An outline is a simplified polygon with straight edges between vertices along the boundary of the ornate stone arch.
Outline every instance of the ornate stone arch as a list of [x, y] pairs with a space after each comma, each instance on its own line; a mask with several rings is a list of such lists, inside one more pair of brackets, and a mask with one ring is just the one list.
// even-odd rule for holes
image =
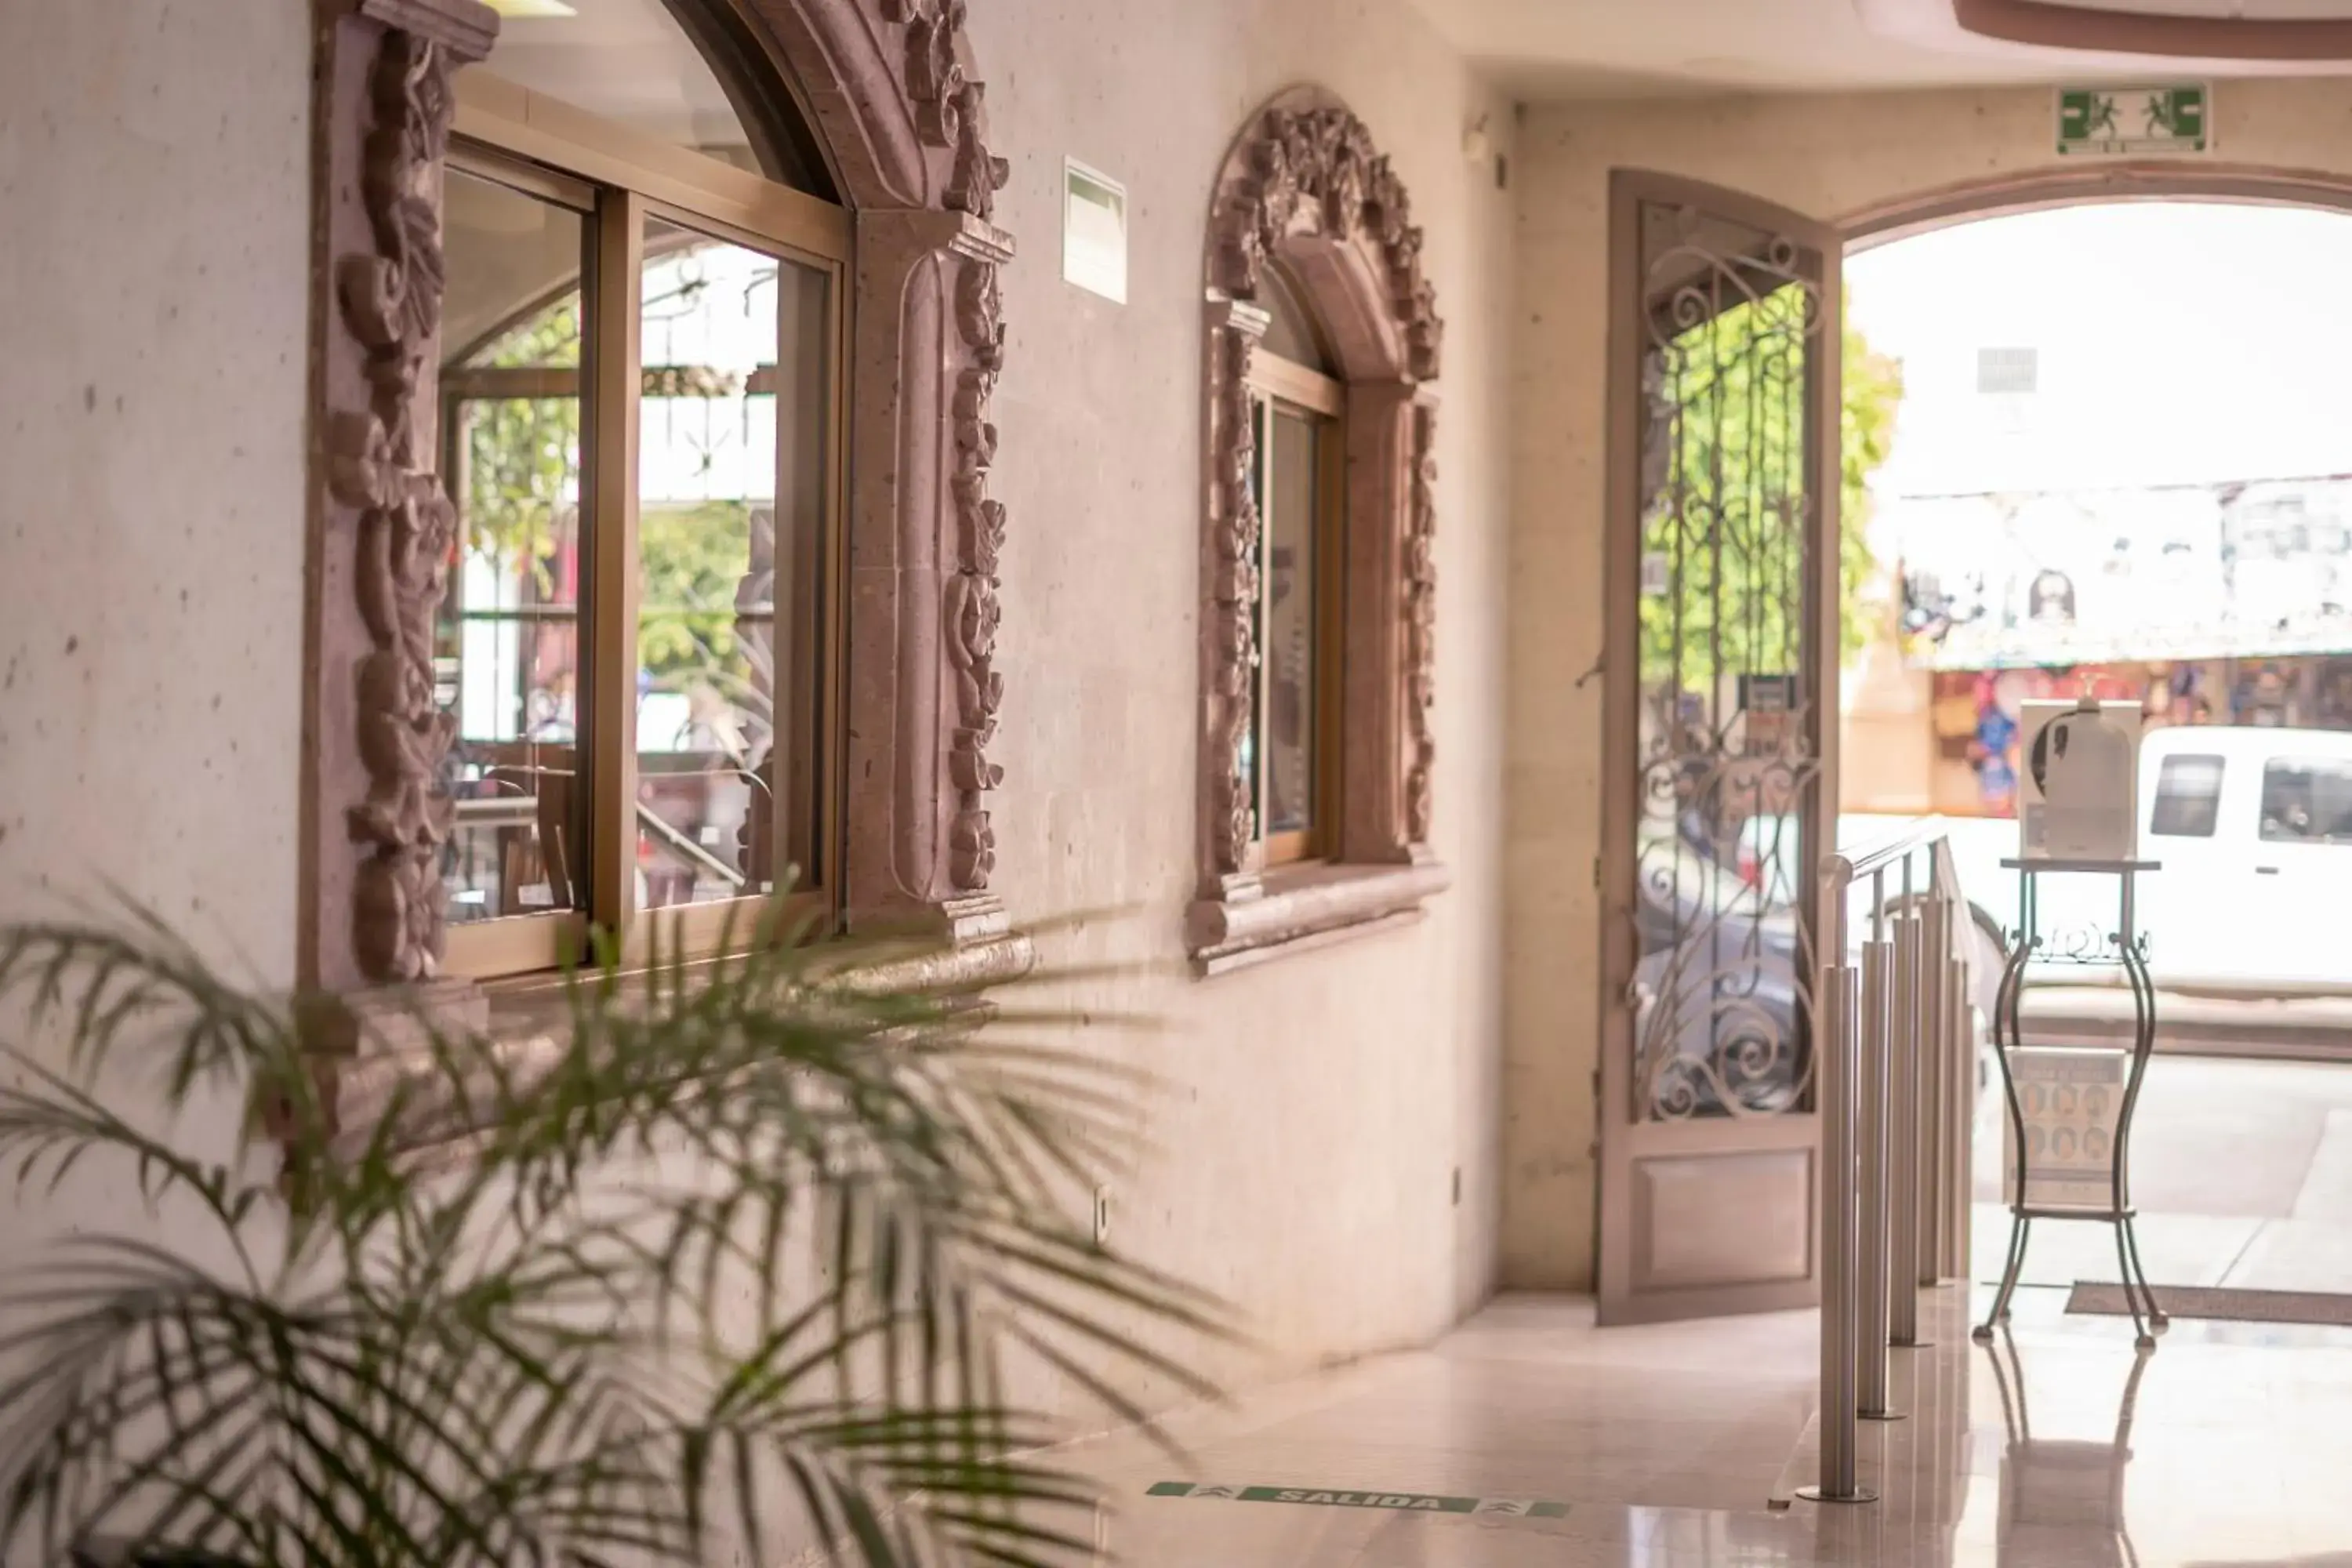
[[[1252, 963], [1286, 946], [1411, 918], [1445, 879], [1430, 854], [1433, 775], [1434, 434], [1442, 329], [1404, 186], [1362, 122], [1338, 98], [1316, 87], [1286, 90], [1254, 115], [1230, 152], [1213, 195], [1207, 259], [1206, 426], [1198, 894], [1188, 921], [1188, 942], [1203, 973]], [[1261, 525], [1252, 493], [1251, 360], [1270, 320], [1259, 293], [1276, 258], [1297, 280], [1328, 336], [1347, 391], [1347, 545], [1339, 580], [1343, 596], [1341, 793], [1336, 851], [1326, 862], [1268, 869], [1239, 750], [1252, 714]]]
[[933, 915], [958, 942], [987, 940], [1008, 930], [1001, 905], [988, 891], [996, 847], [985, 797], [1003, 779], [989, 753], [1003, 689], [993, 658], [1004, 507], [986, 493], [997, 440], [988, 409], [1003, 358], [999, 271], [1014, 247], [992, 217], [1008, 165], [989, 152], [983, 89], [970, 63], [963, 0], [696, 0], [696, 9], [737, 19], [769, 68], [752, 101], [795, 90], [855, 222], [856, 312], [852, 354], [849, 516], [846, 907], [852, 925]]
[[[1008, 166], [988, 151], [983, 89], [971, 69], [961, 0], [691, 0], [674, 8], [714, 64], [756, 144], [782, 133], [797, 109], [854, 223], [856, 292], [849, 388], [843, 894], [852, 928], [927, 925], [968, 957], [941, 975], [977, 983], [1025, 966], [1028, 952], [989, 889], [995, 847], [986, 799], [1003, 774], [989, 754], [1003, 686], [993, 661], [1004, 508], [987, 495], [997, 436], [988, 413], [1003, 349], [997, 269], [1013, 256], [1013, 239], [991, 221]], [[442, 166], [451, 132], [454, 72], [493, 53], [498, 17], [478, 0], [314, 0], [318, 36], [310, 617], [308, 637], [300, 970], [304, 984], [348, 994], [436, 982], [442, 951], [436, 864], [451, 822], [438, 767], [450, 738], [433, 700], [432, 623], [451, 517], [431, 470], [440, 318]], [[460, 1006], [466, 986], [438, 984]]]

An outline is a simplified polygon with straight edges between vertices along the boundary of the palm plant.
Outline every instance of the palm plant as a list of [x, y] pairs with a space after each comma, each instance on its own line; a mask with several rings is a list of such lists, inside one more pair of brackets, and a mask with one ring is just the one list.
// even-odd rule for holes
[[[1214, 1300], [1104, 1249], [1063, 1201], [1131, 1152], [1138, 1083], [1093, 1057], [1023, 1040], [1027, 1017], [859, 979], [772, 912], [735, 956], [692, 965], [672, 956], [625, 978], [607, 958], [573, 973], [547, 1034], [528, 1047], [437, 1024], [420, 1008], [345, 1068], [394, 1085], [363, 1121], [326, 1089], [319, 1055], [360, 1023], [335, 998], [268, 996], [229, 983], [162, 921], [132, 916], [0, 926], [0, 1008], [59, 1045], [7, 1047], [19, 1081], [0, 1090], [0, 1161], [36, 1198], [88, 1166], [121, 1161], [150, 1199], [217, 1234], [227, 1266], [208, 1268], [183, 1223], [63, 1238], [0, 1283], [0, 1555], [48, 1564], [103, 1536], [132, 1558], [351, 1568], [798, 1561], [1033, 1564], [1084, 1555], [1092, 1489], [1041, 1455], [1055, 1430], [1010, 1388], [1027, 1371], [1076, 1385], [1123, 1421], [1142, 1419], [1127, 1392], [1139, 1373], [1206, 1394], [1182, 1352], [1226, 1328]], [[209, 1161], [125, 1104], [182, 1115], [228, 1096], [254, 1110], [250, 1142], [283, 1151], [274, 1171]], [[465, 1130], [427, 1159], [419, 1141]]]

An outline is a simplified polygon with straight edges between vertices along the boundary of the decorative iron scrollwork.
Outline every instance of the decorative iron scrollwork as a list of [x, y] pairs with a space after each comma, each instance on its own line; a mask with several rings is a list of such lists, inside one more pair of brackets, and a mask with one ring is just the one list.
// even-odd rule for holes
[[1813, 950], [1807, 892], [1817, 852], [1806, 825], [1819, 811], [1818, 700], [1811, 671], [1836, 651], [1816, 649], [1813, 603], [1819, 499], [1811, 493], [1810, 397], [1827, 314], [1817, 258], [1787, 237], [1740, 230], [1683, 206], [1644, 207], [1643, 417], [1640, 465], [1642, 726], [1637, 847], [1634, 1115], [1650, 1120], [1775, 1114], [1802, 1107], [1811, 1082]]

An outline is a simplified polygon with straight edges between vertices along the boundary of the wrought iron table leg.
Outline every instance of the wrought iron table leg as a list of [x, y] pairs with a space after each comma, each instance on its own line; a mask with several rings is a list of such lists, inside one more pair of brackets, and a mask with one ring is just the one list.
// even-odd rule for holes
[[2127, 1307], [2135, 1325], [2137, 1344], [2141, 1348], [2152, 1348], [2155, 1343], [2153, 1332], [2144, 1321], [2141, 1298], [2136, 1286], [2130, 1253], [2130, 1220], [2119, 1214], [2115, 1220], [2116, 1241], [2123, 1288]]
[[2011, 1237], [2000, 1283], [1989, 1318], [1971, 1333], [1979, 1342], [1991, 1343], [1995, 1325], [2006, 1320], [2026, 1254], [2032, 1221], [2021, 1212], [2027, 1202], [2027, 1143], [2021, 1108], [2007, 1053], [2021, 1042], [2021, 1004], [2023, 976], [2032, 944], [2022, 926], [2005, 970], [1996, 1001], [1993, 1042], [2011, 1122], [2014, 1148]]
[[1993, 1341], [1996, 1326], [2009, 1321], [2011, 1300], [2021, 1275], [2030, 1237], [2032, 1218], [2013, 1215], [2011, 1238], [2006, 1263], [1994, 1302], [1986, 1321], [1973, 1331], [1973, 1337], [1979, 1342], [1990, 1343]]
[[2136, 1279], [2139, 1298], [2145, 1303], [2147, 1324], [2138, 1340], [2142, 1348], [2153, 1348], [2155, 1336], [2168, 1328], [2168, 1319], [2160, 1310], [2147, 1274], [2137, 1239], [2136, 1224], [2125, 1204], [2130, 1134], [2146, 1067], [2154, 1051], [2156, 1022], [2156, 988], [2128, 921], [2119, 937], [2123, 963], [2133, 994], [2135, 1007], [2134, 1059], [2118, 1122], [2115, 1163], [2115, 1202], [2117, 1214], [2118, 1247], [2127, 1295]]
[[2169, 1320], [2158, 1305], [2140, 1256], [2134, 1220], [2126, 1218], [2118, 1226], [2127, 1247], [2131, 1270], [2137, 1277], [2140, 1293], [2146, 1304], [2148, 1322], [2153, 1334], [2161, 1334], [2168, 1329]]

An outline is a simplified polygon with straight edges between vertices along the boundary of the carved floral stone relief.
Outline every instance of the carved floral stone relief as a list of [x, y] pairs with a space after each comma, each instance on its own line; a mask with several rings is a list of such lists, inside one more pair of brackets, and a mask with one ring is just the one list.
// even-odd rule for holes
[[335, 499], [358, 509], [354, 588], [356, 605], [373, 647], [355, 670], [357, 750], [368, 779], [365, 797], [345, 807], [350, 832], [362, 849], [352, 902], [354, 948], [368, 979], [391, 983], [429, 979], [437, 970], [443, 938], [439, 856], [450, 830], [453, 804], [440, 782], [456, 721], [436, 705], [433, 658], [436, 613], [446, 592], [456, 511], [427, 460], [430, 419], [418, 396], [438, 340], [444, 278], [437, 166], [446, 151], [451, 117], [450, 52], [441, 43], [394, 29], [383, 39], [373, 76], [374, 124], [366, 141], [362, 192], [377, 249], [339, 258], [334, 280], [343, 320], [364, 348], [369, 406], [332, 412], [329, 426], [330, 480]]

